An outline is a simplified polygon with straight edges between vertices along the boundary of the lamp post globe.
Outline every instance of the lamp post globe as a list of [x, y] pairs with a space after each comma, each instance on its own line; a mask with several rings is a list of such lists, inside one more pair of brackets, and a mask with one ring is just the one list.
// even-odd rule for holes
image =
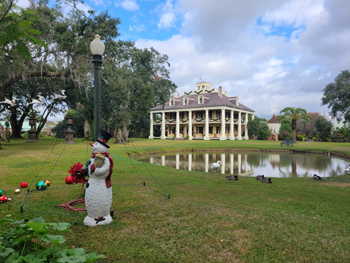
[[103, 42], [100, 40], [99, 34], [95, 35], [95, 39], [90, 43], [90, 49], [93, 56], [94, 70], [94, 139], [98, 138], [101, 126], [101, 100], [100, 79], [100, 72], [99, 74], [101, 63], [102, 65], [102, 56], [105, 50], [105, 46]]

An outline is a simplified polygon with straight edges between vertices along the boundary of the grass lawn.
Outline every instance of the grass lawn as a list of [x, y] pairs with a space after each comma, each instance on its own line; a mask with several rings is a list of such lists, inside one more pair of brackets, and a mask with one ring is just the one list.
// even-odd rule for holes
[[[25, 143], [25, 140], [14, 140], [9, 143], [3, 142], [0, 151], [0, 188], [4, 195], [12, 198], [11, 202], [0, 204], [0, 216], [15, 219], [32, 218], [42, 216], [46, 222], [74, 222], [71, 228], [73, 232], [65, 234], [68, 247], [84, 247], [87, 251], [107, 255], [100, 262], [350, 262], [350, 175], [337, 176], [320, 181], [315, 181], [309, 178], [274, 178], [273, 184], [263, 184], [252, 178], [241, 178], [237, 181], [228, 181], [224, 175], [183, 171], [128, 159], [128, 153], [132, 155], [165, 152], [244, 149], [248, 150], [287, 151], [291, 150], [316, 152], [320, 153], [329, 152], [350, 156], [350, 143], [297, 142], [293, 147], [280, 146], [280, 142], [266, 141], [186, 141], [134, 139], [134, 144], [116, 145], [110, 140], [110, 152], [115, 164], [112, 176], [114, 221], [110, 225], [93, 228], [86, 228], [82, 222], [86, 213], [69, 212], [54, 205], [74, 200], [80, 191], [80, 185], [65, 185], [64, 180], [71, 166], [78, 162], [85, 163], [91, 152], [87, 142], [75, 138], [75, 144], [64, 145], [62, 139], [42, 139], [35, 143]], [[33, 190], [37, 181], [48, 179], [51, 183], [49, 190], [30, 193], [24, 208], [24, 213], [18, 212], [26, 196], [25, 189], [15, 196], [14, 191], [22, 181], [27, 181]], [[170, 199], [156, 202], [167, 194], [163, 188], [170, 194]], [[152, 202], [156, 203], [146, 206], [142, 205]], [[128, 211], [140, 205], [139, 209]], [[140, 183], [146, 181], [146, 187]]]

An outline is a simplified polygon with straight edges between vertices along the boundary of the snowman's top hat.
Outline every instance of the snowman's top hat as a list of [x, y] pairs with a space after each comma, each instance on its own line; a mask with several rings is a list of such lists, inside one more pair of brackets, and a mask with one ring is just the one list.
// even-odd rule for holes
[[112, 136], [111, 134], [106, 131], [105, 131], [101, 129], [100, 132], [99, 136], [94, 140], [102, 144], [108, 148], [109, 148], [111, 147], [107, 145], [108, 141]]

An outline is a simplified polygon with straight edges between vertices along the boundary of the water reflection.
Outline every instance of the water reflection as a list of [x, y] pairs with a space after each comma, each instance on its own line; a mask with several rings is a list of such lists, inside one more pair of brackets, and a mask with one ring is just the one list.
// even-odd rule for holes
[[338, 175], [343, 174], [345, 169], [348, 165], [348, 161], [339, 158], [313, 154], [300, 154], [278, 153], [197, 153], [151, 156], [142, 160], [153, 164], [172, 167], [176, 169], [192, 171], [213, 172], [210, 168], [212, 164], [220, 160], [221, 166], [216, 173], [245, 176], [255, 176], [263, 173], [267, 177], [310, 177], [315, 173], [323, 177]]

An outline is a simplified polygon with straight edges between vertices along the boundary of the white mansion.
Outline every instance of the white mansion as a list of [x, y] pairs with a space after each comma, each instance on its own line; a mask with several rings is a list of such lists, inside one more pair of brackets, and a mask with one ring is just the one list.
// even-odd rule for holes
[[[186, 137], [190, 140], [195, 139], [202, 139], [206, 140], [215, 139], [224, 140], [228, 139], [232, 140], [239, 139], [237, 140], [248, 139], [248, 131], [247, 127], [249, 113], [254, 120], [254, 111], [240, 103], [238, 97], [228, 97], [228, 92], [222, 90], [222, 87], [212, 89], [210, 83], [202, 81], [196, 84], [196, 90], [187, 92], [183, 92], [183, 96], [179, 97], [177, 91], [164, 106], [160, 105], [150, 109], [150, 134], [149, 139], [160, 138], [161, 139]], [[161, 133], [160, 137], [154, 137], [154, 125], [161, 125], [160, 129]]]

